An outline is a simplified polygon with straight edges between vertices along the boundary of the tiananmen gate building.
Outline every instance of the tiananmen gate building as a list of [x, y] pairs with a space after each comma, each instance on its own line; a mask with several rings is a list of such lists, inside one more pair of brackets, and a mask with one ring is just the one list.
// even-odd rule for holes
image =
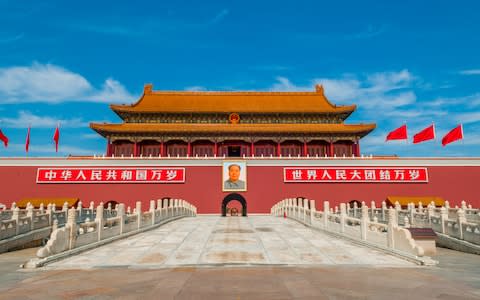
[[326, 99], [322, 85], [309, 92], [226, 92], [192, 91], [154, 91], [152, 85], [146, 85], [143, 94], [137, 102], [130, 105], [110, 105], [111, 109], [122, 119], [122, 123], [91, 123], [90, 127], [107, 140], [106, 154], [100, 157], [36, 158], [0, 158], [1, 202], [8, 205], [26, 198], [65, 198], [80, 199], [85, 205], [91, 201], [98, 203], [126, 203], [134, 208], [136, 200], [146, 204], [151, 200], [170, 198], [184, 199], [196, 206], [199, 213], [219, 214], [224, 212], [227, 205], [240, 204], [246, 213], [269, 213], [272, 206], [282, 199], [299, 197], [316, 200], [318, 208], [322, 208], [323, 201], [328, 200], [332, 207], [342, 202], [375, 202], [377, 206], [388, 199], [407, 203], [411, 199], [423, 199], [426, 205], [432, 201], [436, 203], [448, 200], [453, 207], [463, 200], [476, 206], [480, 204], [475, 187], [480, 177], [480, 158], [410, 158], [365, 156], [361, 153], [360, 140], [375, 129], [376, 124], [345, 124], [346, 119], [356, 110], [356, 105], [338, 106]]

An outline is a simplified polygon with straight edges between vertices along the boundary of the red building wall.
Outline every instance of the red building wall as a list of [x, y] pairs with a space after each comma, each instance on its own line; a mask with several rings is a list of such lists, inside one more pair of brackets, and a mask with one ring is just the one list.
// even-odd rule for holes
[[[247, 201], [248, 213], [268, 213], [273, 205], [280, 200], [290, 197], [304, 197], [317, 200], [317, 208], [322, 208], [323, 201], [329, 200], [332, 206], [353, 200], [365, 201], [368, 206], [373, 199], [378, 205], [389, 196], [439, 196], [449, 201], [451, 206], [458, 205], [464, 200], [476, 207], [480, 207], [480, 198], [477, 187], [480, 177], [480, 165], [466, 166], [428, 166], [417, 164], [428, 169], [429, 183], [283, 183], [283, 166], [291, 166], [291, 161], [285, 161], [285, 165], [266, 166], [248, 165], [247, 192], [239, 192]], [[33, 166], [8, 166], [0, 164], [0, 202], [9, 206], [12, 202], [29, 197], [79, 197], [86, 207], [91, 200], [96, 203], [114, 200], [134, 207], [134, 203], [139, 200], [148, 206], [149, 200], [168, 197], [185, 199], [197, 206], [199, 213], [220, 213], [222, 200], [230, 193], [222, 192], [222, 167], [220, 161], [217, 166], [193, 166], [186, 164], [173, 165], [169, 162], [168, 167], [186, 167], [186, 183], [168, 184], [151, 184], [146, 183], [120, 184], [36, 184], [36, 169], [43, 166], [37, 164]], [[164, 166], [160, 160], [151, 166]], [[63, 167], [61, 161], [53, 167]], [[109, 166], [108, 161], [100, 166]], [[353, 162], [347, 166], [359, 165]], [[52, 167], [51, 163], [42, 167]], [[82, 167], [87, 166], [82, 161]], [[69, 162], [68, 167], [74, 166]], [[304, 166], [310, 166], [307, 162]]]

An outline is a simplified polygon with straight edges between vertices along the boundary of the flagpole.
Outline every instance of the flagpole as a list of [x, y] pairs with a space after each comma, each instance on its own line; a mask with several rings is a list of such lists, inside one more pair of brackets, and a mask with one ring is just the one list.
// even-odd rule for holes
[[[56, 156], [58, 159], [58, 141], [54, 142], [56, 143]], [[60, 123], [61, 122], [57, 121], [57, 130], [59, 130]]]
[[30, 141], [30, 132], [31, 124], [30, 122], [27, 130], [26, 146], [26, 158], [28, 158], [28, 154]]
[[461, 122], [460, 125], [461, 132], [462, 140], [461, 138], [462, 146], [464, 146], [464, 136], [463, 125]]
[[433, 131], [434, 139], [432, 140], [437, 141], [436, 139], [436, 135], [435, 124], [432, 120]]
[[408, 129], [407, 122], [408, 121], [404, 120], [404, 124], [406, 128], [407, 136], [405, 137], [408, 137], [404, 140], [406, 140], [406, 145], [408, 146], [409, 145], [408, 138], [409, 140], [408, 133]]

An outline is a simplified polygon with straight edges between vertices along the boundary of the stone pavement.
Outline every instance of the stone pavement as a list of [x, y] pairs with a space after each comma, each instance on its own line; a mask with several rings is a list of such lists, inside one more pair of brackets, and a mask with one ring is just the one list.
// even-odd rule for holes
[[237, 217], [199, 216], [195, 218], [187, 218], [167, 224], [154, 230], [119, 241], [46, 266], [51, 269], [60, 269], [99, 268], [117, 266], [125, 266], [137, 268], [147, 268], [181, 266], [248, 264], [272, 265], [328, 265], [349, 264], [395, 266], [413, 266], [413, 264], [402, 259], [339, 239], [309, 228], [293, 220], [265, 216]]
[[[37, 250], [32, 249], [0, 254], [0, 299], [207, 299], [428, 299], [480, 299], [480, 256], [439, 248], [435, 259], [441, 261], [437, 267], [413, 267], [407, 263], [394, 264], [391, 260], [376, 265], [366, 261], [362, 262], [346, 263], [341, 259], [334, 264], [335, 256], [351, 255], [367, 251], [349, 243], [325, 237], [319, 232], [312, 232], [292, 221], [257, 216], [237, 219], [231, 218], [202, 217], [197, 229], [188, 224], [187, 219], [177, 221], [152, 232], [159, 236], [160, 244], [170, 245], [161, 262], [143, 262], [146, 256], [159, 251], [157, 243], [145, 245], [146, 241], [139, 235], [119, 242], [144, 250], [132, 259], [130, 253], [123, 253], [127, 247], [108, 252], [111, 258], [101, 254], [105, 262], [91, 260], [92, 264], [84, 266], [77, 264], [74, 270], [76, 256], [58, 263], [49, 269], [29, 270], [17, 270], [18, 266]], [[183, 244], [179, 241], [200, 241], [204, 241], [202, 246], [192, 250], [202, 253], [194, 257], [207, 263], [197, 266], [181, 266], [190, 259], [177, 258], [178, 254], [193, 247], [192, 242]], [[259, 252], [267, 262], [275, 261], [275, 257], [267, 253], [288, 250], [293, 254], [289, 261], [300, 262], [289, 266], [279, 265], [257, 264]], [[216, 255], [206, 255], [221, 252], [233, 252], [237, 249], [249, 253], [256, 253], [253, 258], [248, 255], [226, 255], [233, 261], [249, 260], [245, 265], [223, 266]], [[132, 260], [129, 265], [113, 264], [113, 257], [126, 257]], [[305, 264], [318, 254], [322, 257], [321, 264]], [[340, 250], [337, 255], [333, 249], [343, 242], [347, 244], [347, 250]], [[315, 255], [308, 256], [302, 255], [306, 249], [319, 252]], [[322, 249], [327, 249], [328, 255], [321, 253]], [[103, 247], [91, 252], [103, 251]], [[166, 264], [178, 260], [178, 264]], [[323, 240], [324, 244], [319, 244], [317, 240]], [[378, 254], [370, 253], [373, 258]], [[277, 256], [287, 261], [282, 255]], [[226, 241], [226, 234], [230, 240]]]

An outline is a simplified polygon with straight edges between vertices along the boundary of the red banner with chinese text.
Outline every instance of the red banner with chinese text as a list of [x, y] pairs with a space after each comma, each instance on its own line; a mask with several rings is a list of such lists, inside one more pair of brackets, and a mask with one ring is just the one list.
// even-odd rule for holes
[[37, 168], [37, 183], [185, 183], [185, 168], [118, 168], [114, 167], [110, 168], [74, 168]]
[[406, 183], [417, 182], [428, 182], [428, 173], [426, 168], [398, 167], [400, 168], [384, 167], [322, 167], [324, 168], [316, 167], [309, 168], [301, 167], [298, 168], [292, 167], [290, 168], [284, 168], [284, 182], [369, 182], [383, 182], [387, 183], [398, 182]]

